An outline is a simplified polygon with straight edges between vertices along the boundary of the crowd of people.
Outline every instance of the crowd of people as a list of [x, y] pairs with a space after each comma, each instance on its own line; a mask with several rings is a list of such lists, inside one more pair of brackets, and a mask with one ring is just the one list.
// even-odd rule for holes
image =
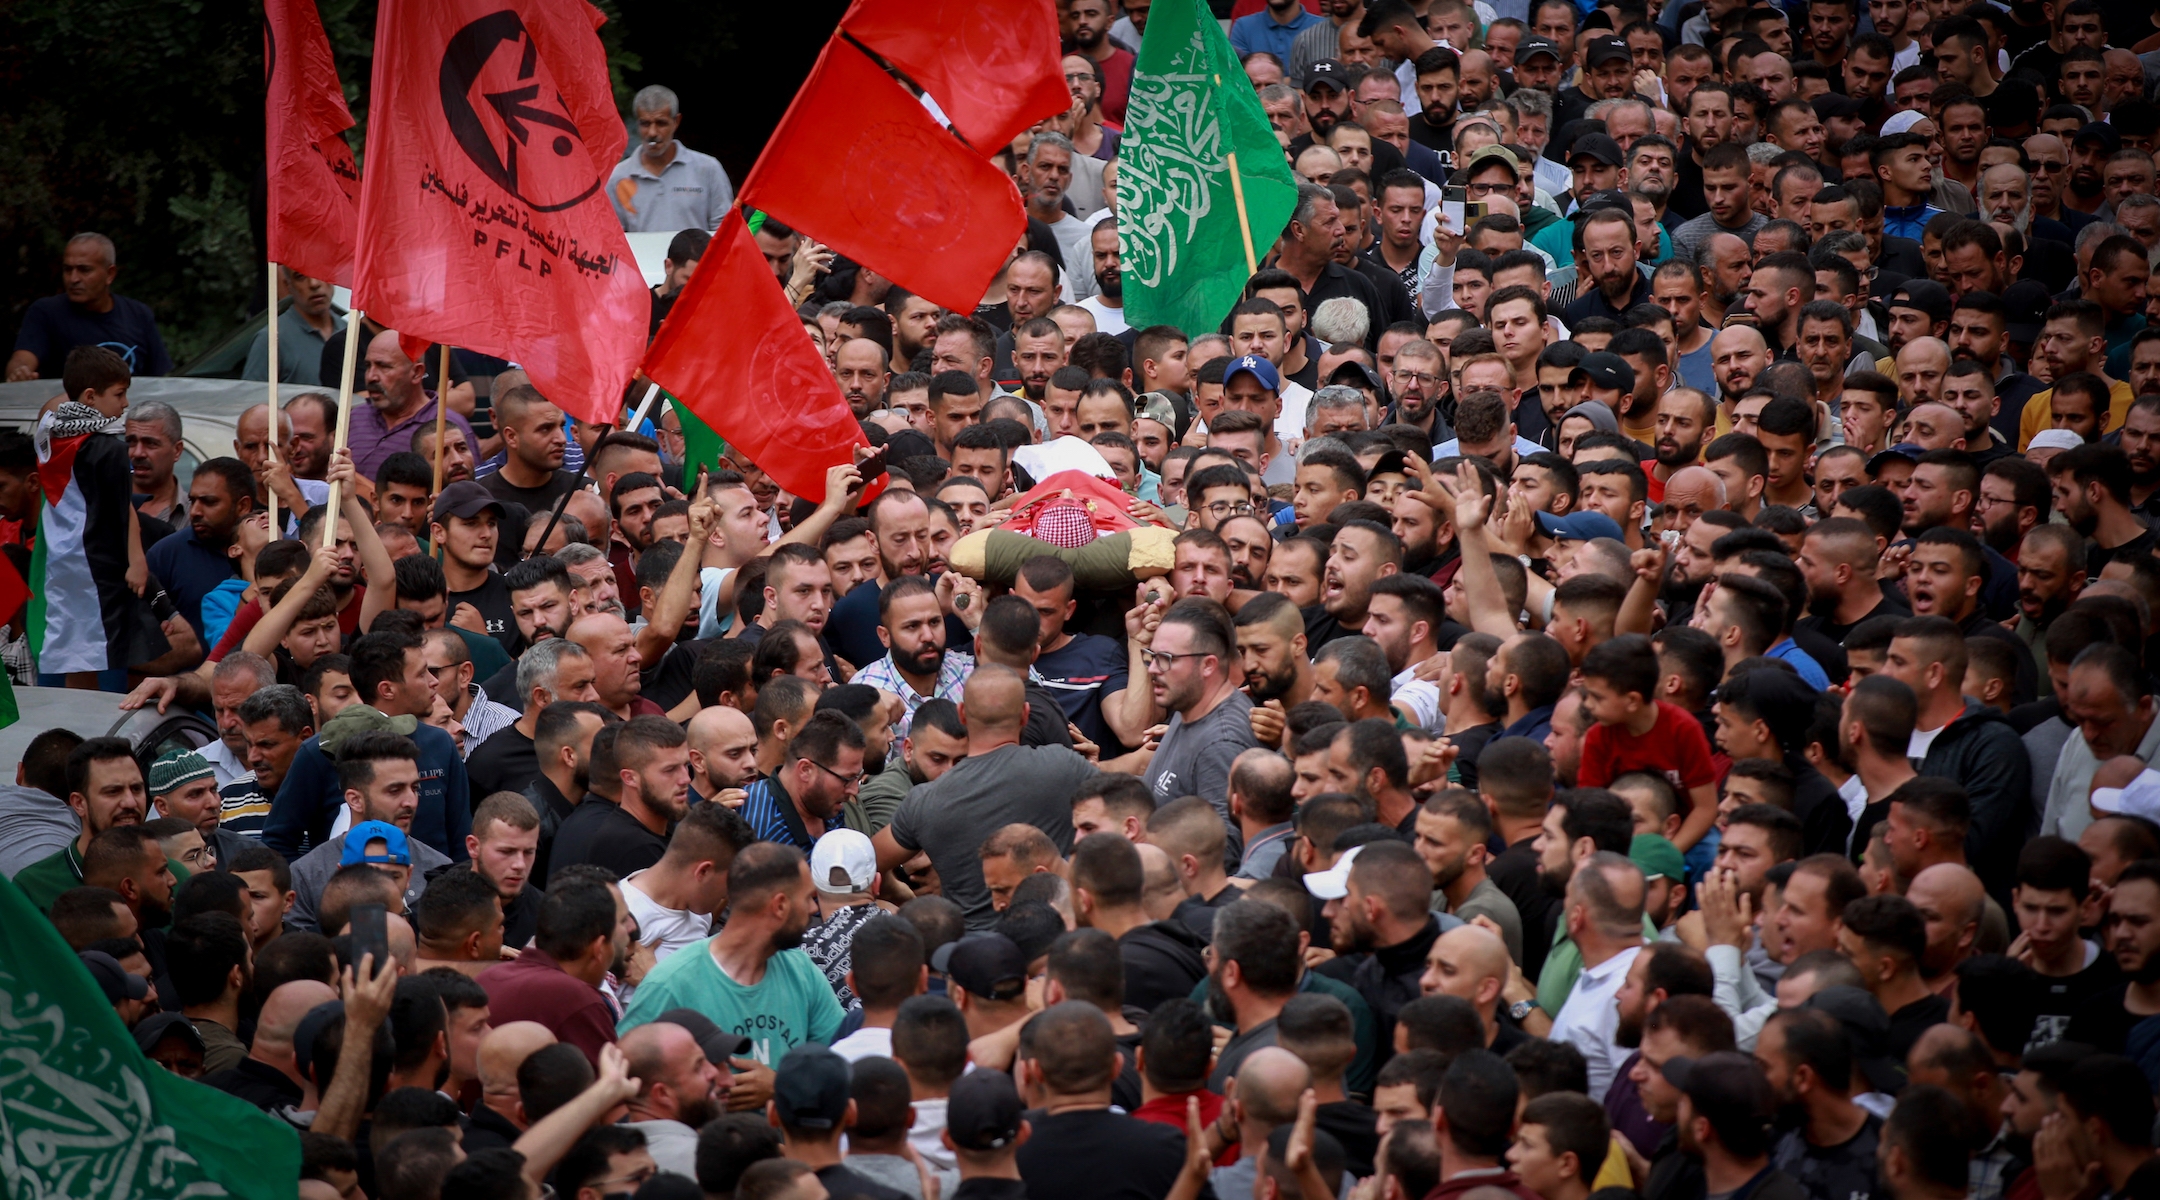
[[[83, 436], [66, 480], [88, 500], [82, 564], [109, 631], [108, 670], [44, 672], [15, 616], [5, 659], [18, 680], [131, 690], [122, 705], [211, 716], [218, 738], [192, 751], [45, 728], [21, 758], [4, 863], [158, 1065], [249, 1101], [300, 1131], [302, 1196], [1000, 1200], [2108, 1200], [2159, 1196], [2154, 1096], [2160, 1081], [2160, 536], [2160, 200], [2154, 197], [2160, 31], [2126, 5], [1573, 0], [1287, 0], [1218, 11], [1299, 181], [1296, 210], [1218, 331], [1126, 323], [1115, 169], [1147, 3], [1061, 0], [1070, 106], [999, 154], [1027, 202], [1028, 230], [975, 312], [948, 312], [769, 218], [754, 234], [869, 444], [798, 497], [738, 448], [695, 462], [671, 406], [635, 430], [570, 420], [513, 365], [348, 327], [324, 283], [289, 274], [276, 362], [259, 339], [248, 374], [326, 388], [242, 416], [233, 449], [178, 479], [183, 415], [127, 390], [166, 361], [147, 307], [116, 295], [113, 243], [84, 234], [19, 336], [8, 375], [62, 382], [36, 436], [0, 435], [0, 532], [27, 573], [57, 438]], [[654, 86], [632, 103], [641, 139], [609, 188], [626, 229], [677, 232], [652, 303], [657, 330], [733, 198], [719, 163], [680, 144], [678, 98]], [[348, 444], [334, 438], [346, 338], [363, 337]]]

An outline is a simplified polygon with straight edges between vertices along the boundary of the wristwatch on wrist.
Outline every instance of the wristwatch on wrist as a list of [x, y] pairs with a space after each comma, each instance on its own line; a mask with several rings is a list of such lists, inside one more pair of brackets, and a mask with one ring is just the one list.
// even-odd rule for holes
[[1515, 1003], [1509, 1006], [1508, 1013], [1512, 1020], [1521, 1022], [1533, 1011], [1538, 1007], [1535, 999], [1526, 999]]

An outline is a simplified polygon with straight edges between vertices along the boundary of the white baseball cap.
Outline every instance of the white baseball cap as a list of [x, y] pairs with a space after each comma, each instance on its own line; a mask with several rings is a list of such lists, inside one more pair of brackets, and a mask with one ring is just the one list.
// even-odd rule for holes
[[2066, 429], [2048, 429], [2037, 432], [2028, 445], [2028, 449], [2041, 449], [2070, 450], [2085, 444], [2084, 439], [2074, 432]]
[[1309, 893], [1323, 900], [1332, 900], [1347, 896], [1348, 879], [1353, 863], [1362, 847], [1354, 847], [1344, 853], [1328, 871], [1303, 874], [1303, 882]]
[[2096, 813], [2142, 817], [2151, 820], [2160, 820], [2160, 772], [2147, 768], [2123, 788], [2095, 788], [2090, 795], [2090, 805]]
[[817, 840], [810, 857], [810, 869], [819, 892], [834, 895], [858, 894], [869, 891], [877, 873], [876, 854], [870, 837], [852, 829], [838, 828], [830, 831]]

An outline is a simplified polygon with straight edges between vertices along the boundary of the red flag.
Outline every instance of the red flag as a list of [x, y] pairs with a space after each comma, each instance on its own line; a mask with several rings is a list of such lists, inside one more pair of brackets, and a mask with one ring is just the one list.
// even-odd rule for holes
[[299, 273], [347, 285], [351, 284], [360, 176], [343, 131], [354, 125], [337, 75], [333, 53], [313, 0], [265, 0], [265, 52], [267, 72], [266, 129], [269, 258]]
[[1063, 78], [1058, 21], [1051, 0], [856, 0], [840, 22], [844, 30], [906, 73], [932, 95], [959, 132], [985, 156], [1003, 149], [1034, 122], [1067, 110], [1073, 101]]
[[1025, 230], [1025, 213], [1012, 181], [936, 124], [916, 98], [856, 47], [837, 36], [831, 40], [741, 189], [745, 203], [763, 210], [917, 294], [953, 311], [971, 312]]
[[540, 392], [580, 420], [606, 424], [619, 418], [621, 396], [642, 351], [650, 315], [649, 295], [603, 188], [625, 148], [625, 126], [615, 110], [598, 30], [604, 16], [585, 0], [384, 0], [379, 10], [354, 301], [376, 321], [407, 335], [512, 360], [526, 369]]
[[851, 459], [853, 446], [867, 444], [860, 426], [838, 388], [832, 372], [803, 329], [738, 210], [730, 210], [646, 355], [643, 374], [685, 403], [728, 444], [743, 451], [789, 493], [819, 501], [825, 496], [825, 471]]

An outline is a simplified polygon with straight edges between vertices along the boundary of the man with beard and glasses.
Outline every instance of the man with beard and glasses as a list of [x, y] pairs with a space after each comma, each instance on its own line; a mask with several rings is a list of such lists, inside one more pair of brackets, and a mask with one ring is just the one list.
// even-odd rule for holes
[[805, 857], [792, 846], [758, 841], [738, 852], [728, 870], [729, 917], [717, 935], [659, 962], [640, 984], [621, 1022], [626, 1031], [652, 1022], [670, 1010], [684, 1006], [709, 1016], [723, 1029], [750, 1029], [749, 1056], [768, 1069], [794, 1047], [808, 1043], [828, 1045], [837, 1037], [845, 1014], [823, 973], [800, 947], [818, 905], [817, 889]]
[[1813, 632], [1833, 643], [1841, 643], [1849, 631], [1863, 621], [1877, 616], [1911, 616], [1905, 605], [1887, 595], [1877, 581], [1879, 554], [1874, 532], [1858, 519], [1833, 517], [1816, 523], [1804, 536], [1800, 553], [1795, 559], [1808, 588], [1808, 614], [1795, 624], [1796, 629]]
[[1244, 690], [1251, 705], [1251, 731], [1262, 745], [1281, 747], [1287, 712], [1312, 696], [1316, 673], [1308, 656], [1304, 619], [1296, 606], [1280, 593], [1264, 592], [1247, 601], [1235, 618], [1236, 642], [1244, 677]]
[[832, 711], [815, 713], [789, 742], [780, 767], [748, 787], [741, 812], [761, 840], [779, 842], [807, 852], [828, 829], [839, 827], [842, 806], [853, 797], [864, 775], [866, 740], [862, 730], [844, 714]]
[[2045, 470], [2024, 458], [2012, 456], [1990, 462], [1982, 476], [1974, 509], [1974, 531], [1991, 549], [2015, 561], [2018, 546], [2031, 529], [2049, 522], [2051, 495]]
[[1419, 339], [1406, 342], [1397, 348], [1390, 378], [1386, 381], [1395, 399], [1391, 423], [1409, 425], [1430, 436], [1434, 445], [1447, 439], [1440, 435], [1449, 431], [1447, 423], [1440, 418], [1440, 406], [1445, 396], [1448, 382], [1444, 358], [1439, 348], [1431, 342]]
[[1777, 1125], [1785, 1130], [1772, 1149], [1771, 1164], [1800, 1183], [1811, 1200], [1842, 1200], [1869, 1195], [1876, 1181], [1878, 1139], [1883, 1121], [1851, 1100], [1853, 1053], [1844, 1025], [1830, 1013], [1807, 1007], [1778, 1012], [1762, 1029], [1752, 1053], [1777, 1102]]

